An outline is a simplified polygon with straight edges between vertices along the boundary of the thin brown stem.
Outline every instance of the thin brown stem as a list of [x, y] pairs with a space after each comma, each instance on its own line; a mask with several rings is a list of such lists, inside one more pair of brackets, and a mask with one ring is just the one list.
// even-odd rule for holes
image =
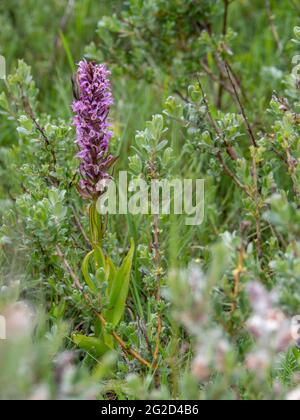
[[232, 95], [234, 94], [233, 90], [227, 85], [224, 79], [219, 77], [215, 75], [206, 63], [202, 60], [201, 63], [200, 62], [202, 68], [209, 77], [215, 82], [222, 86], [224, 89], [225, 90]]
[[241, 95], [247, 103], [249, 100], [243, 88], [241, 79], [238, 76], [235, 72], [230, 63], [228, 60], [224, 60], [224, 62], [228, 67], [235, 83], [236, 87], [239, 91]]
[[[158, 215], [153, 215], [153, 242], [152, 247], [154, 250], [154, 260], [156, 268], [156, 278], [157, 282], [156, 297], [156, 301], [159, 302], [161, 298], [161, 259], [159, 243], [159, 219]], [[155, 368], [158, 360], [160, 344], [161, 326], [162, 328], [161, 321], [161, 316], [158, 311], [157, 318], [157, 332], [155, 349], [153, 355], [153, 361], [152, 363]]]
[[[120, 346], [125, 354], [130, 355], [140, 362], [142, 364], [148, 368], [151, 368], [151, 363], [149, 362], [145, 359], [136, 351], [130, 347], [128, 347], [128, 344], [124, 342], [124, 341], [118, 334], [113, 331], [112, 334], [113, 336]], [[107, 321], [105, 319], [102, 314], [94, 310], [94, 312], [104, 327], [107, 325]]]
[[82, 292], [83, 288], [79, 279], [70, 265], [68, 261], [65, 257], [60, 247], [57, 244], [56, 248], [56, 252], [57, 254], [61, 259], [66, 270], [69, 274], [73, 281], [73, 285]]
[[[214, 56], [215, 61], [220, 73], [222, 79], [226, 80], [226, 71], [225, 66], [226, 64], [229, 68], [231, 72], [233, 78], [236, 85], [235, 89], [237, 90], [237, 87], [240, 92], [243, 98], [248, 102], [248, 99], [242, 87], [242, 83], [241, 82], [231, 67], [230, 63], [225, 59], [223, 60], [219, 53], [220, 52], [214, 52], [213, 56]], [[206, 29], [209, 36], [212, 40], [212, 31], [210, 31], [208, 26]], [[226, 89], [231, 93], [234, 98], [235, 97], [235, 93], [230, 90]], [[223, 87], [228, 85], [226, 83], [222, 83]], [[230, 0], [229, 4], [233, 2], [235, 0]]]
[[178, 90], [175, 90], [174, 93], [184, 102], [188, 104], [190, 103], [189, 99], [185, 96]]
[[74, 12], [74, 8], [75, 4], [74, 0], [69, 0], [66, 6], [65, 11], [61, 19], [59, 27], [59, 32], [56, 36], [54, 42], [54, 44], [52, 56], [50, 60], [49, 71], [49, 75], [52, 75], [53, 71], [53, 67], [54, 67], [57, 56], [61, 47], [61, 43], [60, 34], [65, 32], [69, 23], [70, 20]]
[[80, 221], [75, 208], [73, 207], [75, 206], [71, 206], [74, 217], [75, 222], [82, 235], [85, 240], [85, 241], [89, 248], [92, 246], [92, 245], [89, 239], [87, 234], [84, 229]]
[[27, 98], [24, 93], [21, 85], [19, 83], [19, 88], [20, 90], [23, 107], [26, 114], [31, 120], [34, 124], [34, 125], [37, 130], [41, 135], [45, 143], [47, 148], [50, 147], [50, 141], [47, 136], [45, 130], [38, 122], [35, 116], [31, 106]]
[[[28, 99], [25, 95], [22, 87], [20, 83], [19, 86], [21, 97], [23, 107], [26, 114], [30, 119], [33, 123], [37, 131], [40, 133], [43, 140], [45, 144], [46, 148], [50, 152], [52, 159], [51, 165], [52, 167], [53, 172], [54, 170], [57, 162], [56, 161], [56, 155], [53, 148], [52, 149], [51, 143], [48, 137], [47, 137], [45, 129], [39, 123], [35, 115], [30, 103]], [[55, 178], [52, 175], [51, 180], [51, 182], [55, 185], [57, 186], [59, 184], [59, 180]]]
[[297, 170], [298, 162], [296, 158], [293, 157], [290, 149], [289, 144], [287, 139], [285, 139], [284, 143], [284, 147], [286, 155], [286, 159], [285, 160], [289, 173], [291, 177], [293, 188], [294, 193], [297, 199], [298, 203], [300, 203], [300, 191], [298, 185], [297, 174], [296, 176]]
[[228, 16], [230, 1], [228, 0], [224, 0], [224, 8], [223, 25], [223, 31], [222, 29], [223, 36], [226, 36], [227, 32]]
[[256, 231], [257, 235], [257, 239], [256, 243], [257, 247], [257, 252], [259, 259], [262, 259], [263, 255], [262, 244], [261, 221], [260, 223], [261, 211], [260, 205], [261, 206], [258, 187], [257, 165], [256, 162], [256, 150], [254, 147], [252, 153], [253, 153], [252, 160], [252, 167], [254, 187], [254, 199], [256, 207], [255, 214]]
[[153, 353], [151, 343], [148, 334], [146, 326], [144, 320], [139, 319], [138, 322], [139, 327], [145, 339], [149, 354], [153, 357]]
[[[227, 31], [228, 18], [229, 6], [230, 3], [229, 0], [224, 0], [224, 7], [223, 26], [222, 33], [224, 38], [226, 37]], [[217, 106], [220, 110], [222, 107], [222, 102], [224, 89], [223, 84], [220, 83], [218, 93]], [[220, 80], [224, 80], [223, 74], [221, 71], [220, 76]]]

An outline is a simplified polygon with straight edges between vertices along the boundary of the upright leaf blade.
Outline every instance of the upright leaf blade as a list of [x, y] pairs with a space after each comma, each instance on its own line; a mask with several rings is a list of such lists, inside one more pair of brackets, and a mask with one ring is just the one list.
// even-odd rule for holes
[[82, 263], [82, 271], [85, 281], [88, 286], [93, 292], [97, 292], [97, 288], [92, 279], [89, 273], [89, 262], [91, 257], [94, 253], [94, 251], [90, 251], [85, 257]]
[[107, 290], [108, 296], [111, 292], [113, 284], [117, 271], [117, 270], [113, 262], [109, 256], [108, 255], [105, 258], [106, 260], [107, 274], [108, 288]]
[[97, 245], [101, 244], [102, 236], [102, 223], [100, 214], [97, 211], [96, 203], [92, 203], [89, 210], [89, 215], [90, 229], [92, 242], [93, 246], [97, 246]]

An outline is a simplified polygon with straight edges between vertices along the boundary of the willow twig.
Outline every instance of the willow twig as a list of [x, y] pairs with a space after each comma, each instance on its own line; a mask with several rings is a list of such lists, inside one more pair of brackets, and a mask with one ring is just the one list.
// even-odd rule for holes
[[283, 51], [282, 50], [282, 44], [278, 33], [277, 28], [275, 24], [275, 17], [272, 11], [270, 0], [265, 0], [266, 8], [270, 25], [273, 36], [278, 48], [279, 52]]
[[[119, 335], [113, 331], [112, 332], [113, 336], [120, 346], [125, 354], [130, 355], [133, 357], [148, 368], [151, 368], [151, 363], [146, 360], [136, 351], [127, 345]], [[104, 327], [107, 325], [107, 322], [101, 313], [99, 313], [96, 311], [94, 311], [96, 315], [101, 322]]]
[[62, 251], [58, 245], [56, 247], [56, 251], [57, 255], [61, 258], [62, 261], [64, 266], [71, 277], [73, 281], [74, 286], [80, 290], [81, 292], [83, 289], [83, 288], [79, 279], [70, 265], [68, 261], [65, 257]]
[[[229, 0], [224, 0], [224, 7], [223, 26], [222, 32], [224, 39], [227, 33], [228, 15], [229, 7], [230, 3]], [[224, 87], [223, 89], [223, 84], [220, 83], [219, 87], [217, 103], [218, 108], [221, 109], [222, 107], [222, 102]], [[224, 80], [223, 74], [221, 71], [220, 76], [220, 80]]]
[[[90, 298], [87, 294], [83, 292], [83, 288], [80, 281], [78, 277], [63, 254], [59, 246], [57, 244], [56, 249], [57, 255], [61, 258], [63, 263], [66, 270], [74, 281], [74, 285], [82, 292], [85, 300], [91, 308], [104, 327], [106, 327], [108, 323], [102, 314], [96, 311], [93, 307], [92, 302]], [[114, 338], [120, 346], [126, 355], [130, 355], [140, 362], [142, 364], [148, 368], [152, 367], [151, 363], [142, 357], [138, 352], [133, 349], [126, 343], [124, 341], [116, 332], [112, 331], [111, 333]]]

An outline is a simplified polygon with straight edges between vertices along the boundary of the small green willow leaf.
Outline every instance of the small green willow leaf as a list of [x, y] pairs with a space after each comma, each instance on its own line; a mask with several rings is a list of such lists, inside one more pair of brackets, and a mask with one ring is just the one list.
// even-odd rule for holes
[[72, 338], [75, 344], [80, 348], [88, 352], [89, 352], [98, 357], [103, 355], [109, 351], [110, 349], [104, 342], [99, 339], [95, 337], [91, 337], [79, 334], [73, 334]]
[[128, 294], [133, 257], [135, 249], [134, 241], [131, 239], [131, 246], [130, 250], [128, 254], [123, 261], [121, 266], [117, 272], [116, 272], [109, 296], [109, 303], [105, 315], [107, 321], [112, 324], [114, 329], [119, 323], [124, 314], [126, 302]]
[[93, 292], [97, 292], [97, 290], [96, 286], [93, 281], [89, 273], [89, 262], [91, 257], [94, 253], [94, 250], [92, 250], [86, 255], [82, 263], [82, 271], [85, 281], [87, 285]]

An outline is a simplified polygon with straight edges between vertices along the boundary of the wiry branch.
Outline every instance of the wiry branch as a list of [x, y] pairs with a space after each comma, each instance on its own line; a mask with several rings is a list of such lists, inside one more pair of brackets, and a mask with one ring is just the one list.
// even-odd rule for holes
[[237, 160], [238, 156], [235, 150], [234, 149], [227, 140], [224, 135], [224, 134], [217, 124], [213, 117], [207, 100], [205, 94], [203, 87], [199, 78], [198, 79], [198, 83], [201, 90], [201, 91], [207, 112], [208, 118], [214, 130], [218, 136], [218, 137], [223, 139], [226, 149], [226, 150], [228, 154], [232, 160]]

